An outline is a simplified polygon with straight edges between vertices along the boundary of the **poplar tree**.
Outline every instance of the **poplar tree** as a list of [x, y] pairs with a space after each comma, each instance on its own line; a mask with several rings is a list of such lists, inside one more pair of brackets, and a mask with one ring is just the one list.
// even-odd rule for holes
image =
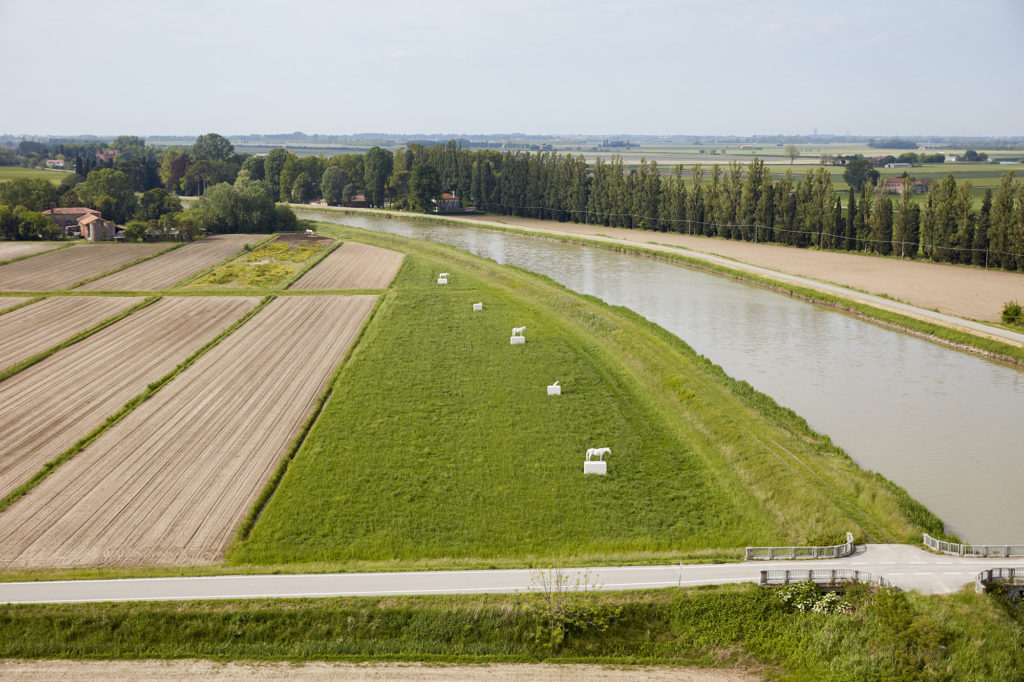
[[971, 262], [975, 265], [983, 266], [987, 266], [986, 259], [988, 244], [988, 233], [992, 203], [992, 191], [989, 187], [985, 192], [976, 227], [972, 244]]
[[1010, 228], [1013, 215], [1014, 203], [1014, 172], [1010, 171], [1002, 177], [994, 193], [990, 216], [989, 234], [990, 264], [1005, 268], [1009, 267], [1013, 259], [1010, 253]]
[[851, 250], [855, 248], [856, 231], [855, 228], [855, 220], [857, 213], [857, 205], [853, 185], [848, 188], [848, 199], [847, 216], [845, 226], [845, 232], [844, 249]]

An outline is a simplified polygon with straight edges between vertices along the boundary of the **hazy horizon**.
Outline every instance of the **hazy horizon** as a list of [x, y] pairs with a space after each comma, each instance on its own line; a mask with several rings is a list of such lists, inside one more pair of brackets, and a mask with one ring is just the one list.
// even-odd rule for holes
[[1014, 70], [1024, 57], [1024, 3], [1007, 1], [896, 3], [867, 0], [852, 7], [803, 0], [692, 2], [645, 0], [632, 3], [523, 0], [514, 6], [450, 0], [435, 3], [383, 0], [375, 4], [296, 0], [285, 9], [273, 2], [156, 2], [140, 4], [117, 0], [0, 0], [0, 21], [6, 29], [0, 55], [8, 65], [0, 130], [6, 134], [188, 136], [214, 131], [235, 137], [282, 129], [345, 136], [368, 130], [455, 130], [454, 137], [492, 134], [620, 136], [633, 135], [807, 135], [910, 136], [1009, 137], [1023, 135], [1024, 91]]

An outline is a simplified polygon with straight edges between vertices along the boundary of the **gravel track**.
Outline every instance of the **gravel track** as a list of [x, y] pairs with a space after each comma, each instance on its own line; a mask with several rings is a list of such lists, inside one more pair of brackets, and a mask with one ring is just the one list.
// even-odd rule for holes
[[31, 297], [0, 297], [0, 312], [31, 300]]
[[[257, 299], [237, 297], [164, 298], [163, 299], [22, 371], [0, 382], [0, 436], [0, 496], [7, 495], [41, 468], [95, 428], [153, 382], [165, 375], [255, 305]], [[8, 528], [8, 512], [0, 514], [0, 528]]]
[[0, 242], [0, 261], [6, 261], [11, 259], [29, 255], [56, 248], [63, 244], [60, 242]]
[[0, 369], [7, 368], [40, 352], [139, 303], [143, 299], [126, 297], [54, 297], [22, 308], [0, 317]]
[[0, 515], [0, 568], [61, 567], [109, 565], [166, 565], [212, 563], [221, 558], [237, 528], [314, 405], [375, 302], [376, 296], [308, 296], [278, 298], [207, 354]]
[[155, 243], [151, 244], [82, 244], [0, 266], [0, 291], [52, 291], [66, 288], [80, 281], [161, 251], [168, 248], [168, 244]]
[[290, 289], [298, 290], [384, 289], [389, 285], [402, 263], [405, 254], [356, 242], [346, 242], [316, 265], [295, 283]]
[[185, 277], [213, 266], [240, 251], [246, 243], [252, 244], [264, 239], [268, 235], [232, 234], [211, 236], [179, 248], [168, 253], [83, 285], [79, 290], [107, 291], [157, 291], [170, 288]]

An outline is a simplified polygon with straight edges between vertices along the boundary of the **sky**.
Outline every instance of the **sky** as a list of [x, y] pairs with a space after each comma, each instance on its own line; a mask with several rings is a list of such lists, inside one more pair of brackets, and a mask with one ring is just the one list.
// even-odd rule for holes
[[132, 0], [0, 0], [0, 134], [190, 135], [302, 132], [311, 133], [682, 135], [822, 134], [1024, 136], [1024, 1], [818, 0], [617, 0], [518, 0], [498, 3], [485, 0], [277, 0]]

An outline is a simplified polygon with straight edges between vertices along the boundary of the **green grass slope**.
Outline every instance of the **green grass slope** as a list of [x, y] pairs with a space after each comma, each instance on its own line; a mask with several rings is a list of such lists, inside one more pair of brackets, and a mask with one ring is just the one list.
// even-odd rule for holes
[[[922, 528], [941, 529], [938, 520], [885, 480], [863, 471], [792, 413], [725, 375], [670, 334], [633, 314], [572, 293], [547, 279], [442, 246], [335, 226], [322, 227], [331, 236], [358, 239], [409, 253], [405, 267], [333, 388], [332, 396], [248, 537], [238, 539], [227, 559], [234, 564], [310, 564], [365, 568], [526, 565], [549, 562], [652, 562], [679, 559], [737, 558], [743, 545], [821, 542], [849, 530], [872, 540], [915, 539]], [[582, 475], [586, 447], [612, 447], [607, 478]], [[524, 346], [509, 346], [511, 327], [527, 326]], [[561, 397], [547, 397], [544, 387], [558, 378], [564, 388]], [[448, 287], [434, 283], [440, 270], [453, 273]], [[471, 303], [483, 300], [484, 312], [472, 313]]]

